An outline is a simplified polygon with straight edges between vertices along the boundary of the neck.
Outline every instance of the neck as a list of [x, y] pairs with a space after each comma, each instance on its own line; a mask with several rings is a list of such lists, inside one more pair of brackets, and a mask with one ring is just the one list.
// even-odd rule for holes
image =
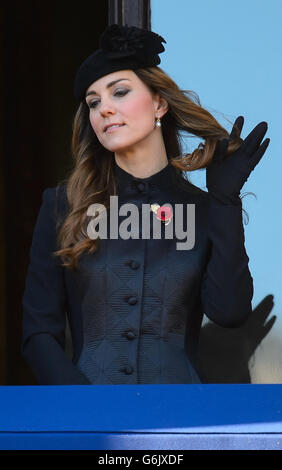
[[153, 145], [147, 146], [144, 143], [134, 148], [127, 149], [120, 152], [115, 152], [115, 160], [117, 165], [135, 177], [140, 178], [146, 178], [156, 173], [168, 165], [168, 160], [164, 143], [162, 137], [160, 139], [156, 139]]

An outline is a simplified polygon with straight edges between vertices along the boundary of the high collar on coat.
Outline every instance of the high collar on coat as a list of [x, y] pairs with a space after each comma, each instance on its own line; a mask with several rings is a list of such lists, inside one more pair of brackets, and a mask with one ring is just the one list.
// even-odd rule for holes
[[139, 178], [134, 176], [123, 169], [118, 165], [114, 158], [114, 172], [119, 191], [119, 193], [134, 193], [141, 192], [146, 193], [153, 189], [159, 188], [164, 190], [174, 185], [176, 180], [176, 176], [178, 171], [168, 160], [168, 164], [164, 168], [150, 176], [145, 178]]

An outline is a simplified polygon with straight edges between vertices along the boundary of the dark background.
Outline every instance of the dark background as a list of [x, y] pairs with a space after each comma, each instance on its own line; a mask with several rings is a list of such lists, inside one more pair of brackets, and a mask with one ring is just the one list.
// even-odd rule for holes
[[56, 186], [72, 166], [72, 158], [70, 148], [73, 118], [78, 105], [73, 96], [73, 83], [75, 72], [82, 61], [98, 47], [98, 37], [108, 24], [108, 1], [91, 1], [78, 2], [54, 1], [14, 1], [1, 5], [1, 60], [2, 64], [1, 83], [1, 127], [0, 184], [1, 243], [0, 254], [0, 385], [16, 385], [35, 384], [32, 374], [20, 355], [22, 298], [29, 259], [29, 252], [34, 226], [42, 200], [42, 193], [46, 187]]

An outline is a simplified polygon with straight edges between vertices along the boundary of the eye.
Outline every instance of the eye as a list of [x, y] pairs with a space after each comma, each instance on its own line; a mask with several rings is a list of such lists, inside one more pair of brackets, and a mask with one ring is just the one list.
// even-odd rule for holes
[[96, 100], [97, 101], [92, 101], [88, 103], [88, 106], [91, 110], [91, 108], [95, 108], [98, 101]]
[[[130, 90], [126, 89], [119, 89], [114, 92], [114, 96], [122, 97], [126, 95]], [[95, 108], [98, 102], [100, 102], [97, 100], [93, 100], [95, 101], [90, 101], [88, 102], [88, 106], [91, 110], [91, 108]]]
[[130, 91], [127, 89], [121, 89], [117, 90], [114, 94], [114, 96], [124, 96]]

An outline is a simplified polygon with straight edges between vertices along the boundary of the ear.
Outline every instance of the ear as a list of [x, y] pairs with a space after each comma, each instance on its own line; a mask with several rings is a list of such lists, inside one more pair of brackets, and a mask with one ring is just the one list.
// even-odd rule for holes
[[154, 105], [156, 116], [157, 114], [160, 118], [164, 116], [168, 110], [168, 105], [167, 101], [158, 94], [156, 93], [154, 96]]

